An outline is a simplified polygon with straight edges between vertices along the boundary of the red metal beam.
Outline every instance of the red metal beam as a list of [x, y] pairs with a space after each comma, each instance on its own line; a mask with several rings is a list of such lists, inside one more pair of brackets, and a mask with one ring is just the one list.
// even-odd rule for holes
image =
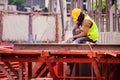
[[[18, 44], [12, 49], [9, 49], [4, 47], [0, 47], [0, 61], [7, 62], [5, 61], [10, 61], [27, 62], [39, 62], [44, 63], [44, 61], [47, 65], [45, 66], [49, 71], [54, 79], [77, 78], [75, 79], [83, 78], [87, 78], [85, 79], [92, 78], [85, 76], [64, 76], [63, 73], [64, 72], [63, 69], [65, 68], [59, 67], [64, 65], [61, 65], [57, 67], [61, 69], [61, 71], [60, 75], [56, 75], [56, 74], [53, 68], [52, 63], [64, 63], [62, 62], [70, 63], [74, 63], [72, 64], [79, 63], [89, 63], [93, 65], [94, 72], [96, 76], [97, 77], [93, 76], [92, 77], [93, 78], [96, 78], [97, 80], [106, 79], [106, 74], [107, 72], [101, 76], [98, 67], [102, 65], [100, 64], [119, 64], [120, 62], [120, 46], [118, 45], [112, 45], [114, 44], [108, 45], [88, 45], [83, 44], [79, 45], [75, 44], [20, 44], [22, 45]], [[22, 77], [18, 79], [22, 79]], [[112, 71], [111, 74], [113, 74]], [[29, 75], [28, 75], [29, 77], [31, 76]], [[103, 68], [106, 69], [108, 68]], [[42, 74], [41, 72], [40, 74]], [[38, 73], [37, 75], [39, 75]], [[73, 57], [70, 57], [71, 56]]]
[[[35, 44], [28, 44], [24, 43], [26, 44], [15, 44], [14, 47], [15, 50], [50, 50], [61, 51], [59, 50], [67, 52], [65, 51], [72, 51], [70, 50], [74, 51], [74, 50], [78, 51], [82, 51], [82, 52], [86, 51], [90, 51], [91, 50], [89, 46], [89, 44], [66, 44], [68, 43], [64, 44], [52, 43], [47, 44], [49, 43]], [[120, 44], [91, 44], [91, 46], [94, 52], [95, 51], [105, 51], [103, 52], [110, 51], [120, 51]]]

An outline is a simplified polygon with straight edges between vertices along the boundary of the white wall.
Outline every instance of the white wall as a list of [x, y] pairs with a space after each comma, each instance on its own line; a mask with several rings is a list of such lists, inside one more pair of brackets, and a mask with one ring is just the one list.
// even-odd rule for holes
[[[7, 41], [28, 41], [28, 34], [29, 20], [29, 16], [27, 15], [22, 15], [18, 14], [20, 15], [14, 14], [4, 14], [3, 17], [3, 29], [2, 40]], [[51, 15], [47, 16], [39, 15], [33, 15], [32, 19], [33, 23], [32, 21], [33, 36], [33, 40], [37, 42], [46, 41], [55, 41], [56, 35], [56, 20], [55, 16]], [[120, 33], [119, 32], [115, 32], [109, 31], [111, 32], [100, 32], [99, 34], [99, 38], [98, 43], [112, 43], [116, 44], [120, 43], [120, 35], [119, 37]], [[65, 30], [65, 40], [69, 39], [68, 38], [72, 36], [72, 28], [74, 27], [70, 26], [70, 19], [71, 18], [67, 17], [68, 25], [66, 24], [65, 28], [68, 27], [67, 30], [66, 32]], [[58, 21], [58, 25], [59, 33], [58, 31], [59, 42], [63, 41], [62, 40], [62, 29], [61, 20], [61, 16], [59, 16]]]
[[[29, 30], [28, 32], [29, 22], [29, 17], [28, 15], [12, 14], [4, 14], [3, 19], [3, 31], [2, 40], [5, 41], [28, 41], [28, 36]], [[33, 35], [33, 41], [41, 42], [42, 41], [55, 41], [56, 37], [56, 17], [51, 15], [49, 16], [37, 15], [33, 15], [32, 18], [32, 27], [33, 33], [32, 31]], [[62, 31], [61, 22], [60, 23], [61, 19], [59, 16], [58, 20], [59, 18], [58, 22], [59, 20], [58, 24], [59, 30], [59, 42], [61, 39], [61, 29]]]
[[[34, 18], [32, 19], [33, 21], [33, 36], [36, 41], [44, 41], [48, 40], [51, 41], [55, 41], [56, 30], [54, 29], [56, 29], [55, 16], [43, 16], [37, 15], [32, 17]], [[36, 40], [35, 38], [36, 35]]]
[[28, 16], [22, 15], [13, 15], [7, 14], [3, 16], [3, 33], [2, 38], [3, 40], [7, 40], [8, 42], [8, 40], [13, 41], [26, 41], [28, 38]]

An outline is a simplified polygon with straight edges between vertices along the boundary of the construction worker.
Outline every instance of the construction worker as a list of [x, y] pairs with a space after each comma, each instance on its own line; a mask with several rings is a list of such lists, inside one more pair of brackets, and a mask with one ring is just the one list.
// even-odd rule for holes
[[[71, 15], [72, 13], [73, 22], [74, 20], [74, 24], [73, 27], [74, 25], [73, 33], [73, 37], [72, 37], [68, 40], [72, 40], [74, 44], [75, 43], [86, 43], [88, 40], [88, 42], [92, 42], [95, 43], [98, 39], [98, 29], [96, 23], [95, 24], [94, 20], [91, 19], [88, 14], [83, 14], [82, 10], [78, 8], [74, 8], [76, 9], [73, 9]], [[77, 29], [79, 28], [80, 25], [82, 30], [82, 32], [81, 30], [79, 34], [75, 34]]]

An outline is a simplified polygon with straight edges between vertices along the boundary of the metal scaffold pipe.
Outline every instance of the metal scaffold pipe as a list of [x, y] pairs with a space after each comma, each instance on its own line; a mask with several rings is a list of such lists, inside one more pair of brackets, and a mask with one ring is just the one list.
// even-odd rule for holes
[[[30, 12], [29, 19], [29, 29], [28, 38], [28, 42], [31, 43], [33, 42], [33, 38], [32, 29], [32, 15]], [[31, 5], [31, 13], [33, 11], [33, 0], [30, 0]]]

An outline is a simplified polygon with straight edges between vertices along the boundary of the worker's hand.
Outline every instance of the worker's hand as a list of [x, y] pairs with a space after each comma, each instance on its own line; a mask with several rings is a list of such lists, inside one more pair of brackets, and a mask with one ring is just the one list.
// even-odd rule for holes
[[76, 28], [75, 31], [75, 35], [77, 35], [81, 33], [83, 31], [79, 28]]
[[72, 43], [75, 39], [74, 35], [73, 37], [70, 37], [67, 41], [67, 43]]
[[72, 33], [74, 34], [72, 35], [77, 35], [81, 33], [82, 32], [84, 31], [82, 30], [78, 27], [79, 28], [74, 28]]

